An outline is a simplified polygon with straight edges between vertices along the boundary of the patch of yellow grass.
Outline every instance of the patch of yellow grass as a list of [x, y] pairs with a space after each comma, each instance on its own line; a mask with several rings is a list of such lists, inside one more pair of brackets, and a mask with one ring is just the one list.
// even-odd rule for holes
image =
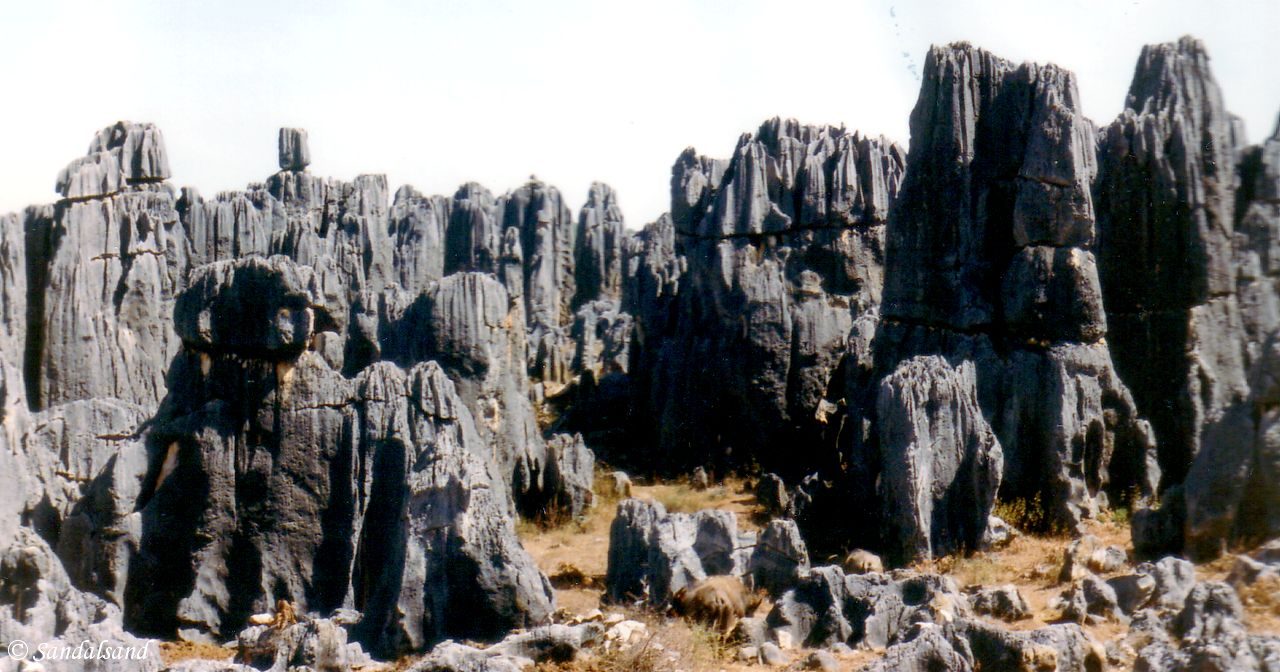
[[185, 660], [230, 660], [234, 655], [234, 650], [213, 644], [179, 641], [171, 642], [160, 642], [159, 647], [160, 658], [164, 665], [169, 666]]

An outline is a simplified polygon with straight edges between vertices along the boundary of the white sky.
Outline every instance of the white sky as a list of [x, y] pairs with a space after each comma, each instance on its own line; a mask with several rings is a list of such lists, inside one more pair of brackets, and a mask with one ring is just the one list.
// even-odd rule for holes
[[426, 193], [452, 193], [463, 181], [476, 180], [499, 193], [518, 186], [532, 173], [562, 189], [576, 212], [592, 179], [615, 186], [630, 226], [638, 227], [667, 209], [670, 163], [689, 144], [712, 156], [728, 156], [738, 137], [773, 115], [837, 124], [908, 143], [908, 115], [919, 89], [919, 69], [929, 44], [965, 39], [1010, 59], [1057, 63], [1078, 73], [1085, 113], [1104, 124], [1120, 111], [1140, 46], [1192, 33], [1206, 41], [1229, 108], [1245, 118], [1252, 142], [1270, 134], [1280, 111], [1280, 1], [1059, 0], [1055, 2], [932, 2], [907, 0], [632, 2], [541, 1], [203, 2], [95, 2], [0, 0], [0, 71], [7, 95], [0, 110], [0, 213], [51, 200], [57, 170], [86, 151], [94, 131], [119, 119], [156, 122], [165, 134], [176, 185], [194, 185], [207, 195], [263, 179], [276, 170], [276, 129], [286, 125], [309, 129], [314, 173], [350, 179], [361, 172], [386, 172], [393, 188], [408, 182]]

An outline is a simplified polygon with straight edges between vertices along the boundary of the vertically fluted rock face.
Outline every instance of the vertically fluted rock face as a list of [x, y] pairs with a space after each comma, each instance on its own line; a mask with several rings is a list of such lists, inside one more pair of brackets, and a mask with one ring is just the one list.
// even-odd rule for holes
[[1272, 260], [1274, 241], [1280, 240], [1280, 211], [1276, 206], [1277, 139], [1245, 149], [1239, 122], [1227, 112], [1203, 45], [1188, 36], [1177, 42], [1144, 47], [1123, 112], [1104, 132], [1096, 191], [1099, 204], [1099, 251], [1103, 291], [1117, 367], [1158, 435], [1166, 491], [1162, 508], [1137, 512], [1134, 522], [1134, 546], [1142, 555], [1181, 551], [1198, 558], [1215, 557], [1235, 536], [1264, 537], [1280, 533], [1280, 507], [1267, 476], [1276, 454], [1272, 433], [1275, 332], [1280, 326], [1280, 299]]
[[1203, 428], [1247, 394], [1242, 322], [1233, 257], [1235, 155], [1232, 125], [1202, 45], [1190, 37], [1178, 42], [1145, 47], [1139, 60], [1124, 111], [1102, 134], [1097, 192], [1099, 215], [1098, 253], [1112, 348], [1117, 367], [1156, 432], [1166, 486], [1181, 482], [1201, 445]]
[[558, 190], [533, 178], [529, 183], [499, 199], [497, 209], [501, 214], [504, 231], [513, 228], [518, 232], [524, 262], [522, 295], [525, 300], [525, 311], [533, 340], [539, 340], [544, 332], [571, 321], [573, 298], [575, 294], [575, 242], [577, 229], [569, 208]]
[[[121, 123], [98, 132], [90, 148], [89, 157], [71, 163], [57, 179], [63, 198], [48, 215], [37, 213], [27, 221], [28, 274], [40, 295], [32, 309], [26, 363], [33, 408], [40, 409], [75, 400], [113, 398], [154, 408], [165, 392], [164, 375], [178, 344], [167, 323], [186, 262], [185, 239], [171, 188], [162, 181], [170, 175], [162, 137], [152, 125]], [[110, 184], [98, 180], [99, 173], [119, 176]]]
[[[1133, 488], [1151, 492], [1157, 474], [1150, 431], [1112, 368], [1096, 266], [1089, 246], [1094, 237], [1091, 183], [1095, 171], [1093, 127], [1079, 112], [1075, 76], [1054, 66], [1015, 65], [963, 43], [929, 51], [920, 98], [911, 117], [912, 142], [904, 181], [887, 229], [884, 297], [872, 344], [852, 357], [846, 376], [852, 429], [887, 421], [872, 414], [874, 383], [911, 357], [934, 353], [953, 363], [972, 362], [976, 374], [978, 403], [1004, 449], [1004, 496], [1041, 499], [1055, 522], [1070, 528], [1095, 511], [1103, 491], [1117, 497]], [[853, 510], [874, 510], [882, 447], [876, 446], [877, 432], [848, 431]], [[861, 340], [872, 325], [860, 322], [851, 338]]]
[[975, 372], [971, 362], [954, 369], [938, 356], [908, 359], [881, 382], [877, 401], [883, 480], [885, 484], [884, 520], [895, 528], [891, 537], [897, 540], [896, 561], [903, 562], [930, 558], [963, 549], [975, 549], [986, 528], [1001, 479], [1003, 454], [1001, 448], [978, 405]]
[[516, 541], [509, 494], [469, 411], [440, 366], [430, 361], [405, 370], [390, 363], [373, 364], [351, 379], [332, 369], [314, 349], [320, 334], [329, 329], [319, 273], [278, 256], [215, 263], [198, 270], [178, 303], [173, 323], [185, 346], [172, 365], [174, 386], [148, 434], [150, 466], [138, 500], [142, 525], [138, 554], [130, 564], [126, 600], [130, 625], [150, 633], [225, 636], [281, 598], [295, 601], [302, 609], [324, 613], [345, 605], [365, 612], [359, 637], [381, 651], [417, 649], [444, 636], [488, 638], [512, 627], [540, 622], [550, 611], [551, 588]]
[[281, 170], [292, 171], [302, 171], [311, 163], [307, 132], [303, 129], [295, 128], [280, 128], [278, 139], [278, 162]]
[[491, 274], [456, 273], [431, 286], [394, 326], [408, 344], [407, 361], [437, 360], [457, 383], [458, 392], [475, 418], [478, 432], [506, 482], [512, 485], [517, 497], [540, 491], [546, 462], [546, 448], [534, 417], [526, 371], [527, 349], [522, 307]]
[[623, 275], [623, 248], [627, 238], [623, 217], [614, 192], [609, 186], [601, 183], [592, 183], [587, 202], [580, 211], [576, 236], [575, 263], [575, 290], [573, 303], [575, 307], [591, 301], [606, 299], [617, 301], [620, 297]]
[[1253, 369], [1257, 367], [1268, 334], [1280, 327], [1280, 249], [1276, 248], [1280, 240], [1280, 122], [1273, 135], [1261, 145], [1243, 149], [1241, 153], [1239, 183], [1236, 195], [1234, 250], [1236, 266], [1236, 290], [1244, 331], [1244, 354], [1246, 367]]
[[853, 317], [879, 302], [884, 219], [901, 181], [904, 157], [897, 145], [828, 127], [812, 127], [775, 119], [741, 140], [731, 161], [713, 161], [687, 150], [672, 168], [672, 222], [650, 226], [627, 265], [636, 287], [629, 289], [624, 305], [636, 312], [637, 332], [631, 375], [636, 377], [638, 415], [646, 432], [654, 433], [662, 459], [685, 460], [759, 459], [770, 467], [796, 475], [813, 468], [819, 455], [834, 462], [826, 419], [835, 408], [832, 382]]

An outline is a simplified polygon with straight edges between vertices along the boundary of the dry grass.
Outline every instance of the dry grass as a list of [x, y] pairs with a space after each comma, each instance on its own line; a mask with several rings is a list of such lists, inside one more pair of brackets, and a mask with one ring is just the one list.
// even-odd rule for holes
[[[517, 521], [517, 532], [525, 548], [534, 558], [540, 569], [550, 577], [563, 576], [565, 580], [555, 581], [558, 606], [574, 613], [584, 613], [598, 607], [607, 566], [609, 529], [615, 516], [619, 496], [613, 493], [609, 467], [599, 464], [595, 478], [595, 504], [581, 519], [570, 521]], [[692, 512], [704, 509], [721, 509], [735, 512], [741, 529], [752, 529], [759, 510], [752, 495], [743, 494], [745, 483], [741, 479], [730, 478], [703, 491], [696, 491], [686, 482], [661, 483], [644, 486], [633, 484], [632, 496], [658, 501], [672, 512]], [[568, 577], [581, 574], [582, 580], [572, 581]]]
[[164, 665], [169, 666], [185, 660], [230, 660], [234, 655], [235, 651], [215, 644], [199, 643], [180, 641], [160, 642], [159, 647], [160, 657]]
[[1243, 585], [1236, 586], [1245, 610], [1246, 622], [1250, 629], [1261, 633], [1280, 634], [1280, 577], [1271, 576]]
[[754, 668], [733, 660], [734, 648], [726, 643], [719, 635], [703, 627], [668, 618], [647, 610], [627, 610], [628, 618], [644, 622], [648, 630], [647, 638], [625, 651], [610, 651], [582, 657], [570, 663], [543, 663], [534, 668], [539, 672], [662, 672], [673, 670], [684, 670], [688, 672], [740, 672]]

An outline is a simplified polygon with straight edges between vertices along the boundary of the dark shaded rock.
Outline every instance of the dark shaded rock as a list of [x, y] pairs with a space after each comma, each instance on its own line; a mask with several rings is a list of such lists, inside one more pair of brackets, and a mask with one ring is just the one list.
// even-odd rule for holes
[[1121, 608], [1114, 588], [1108, 583], [1095, 576], [1090, 575], [1074, 581], [1069, 589], [1063, 593], [1059, 599], [1061, 606], [1063, 617], [1081, 624], [1102, 622], [1108, 620], [1127, 623], [1128, 618]]
[[125, 442], [88, 485], [83, 495], [60, 525], [57, 551], [71, 580], [80, 589], [90, 591], [123, 608], [130, 560], [136, 554], [142, 533], [141, 515], [134, 510], [148, 470], [148, 454], [144, 441]]
[[[89, 640], [96, 649], [99, 642], [108, 641], [112, 647], [123, 647], [119, 659], [96, 660], [94, 669], [109, 672], [132, 670], [158, 670], [162, 668], [157, 642], [138, 638], [124, 630], [119, 607], [73, 587], [55, 553], [43, 539], [29, 528], [16, 525], [16, 518], [5, 522], [14, 526], [0, 549], [0, 638], [6, 642], [21, 641], [29, 645], [28, 654], [37, 655], [39, 645], [74, 648]], [[60, 671], [81, 669], [84, 660], [50, 661], [46, 669]]]
[[1115, 593], [1117, 605], [1124, 613], [1129, 614], [1145, 607], [1155, 595], [1158, 584], [1150, 574], [1136, 573], [1111, 578], [1106, 581]]
[[311, 162], [307, 133], [304, 129], [296, 128], [280, 128], [278, 138], [278, 161], [280, 169], [286, 171], [304, 171]]
[[584, 444], [581, 435], [557, 434], [547, 442], [547, 465], [542, 489], [548, 496], [553, 510], [562, 512], [574, 518], [584, 515], [594, 504], [594, 476], [595, 460], [594, 455]]
[[329, 619], [311, 619], [279, 629], [264, 625], [249, 626], [237, 636], [237, 659], [255, 669], [282, 672], [301, 666], [321, 672], [340, 672], [373, 663], [358, 644], [348, 643], [348, 633], [342, 626]]
[[974, 367], [968, 363], [954, 369], [940, 357], [918, 357], [901, 363], [892, 374], [882, 380], [877, 402], [883, 483], [887, 496], [883, 521], [893, 528], [888, 536], [898, 541], [894, 556], [899, 565], [964, 549], [975, 549], [986, 528], [1000, 482], [1003, 458], [1000, 446], [978, 407]]
[[1133, 512], [1131, 520], [1131, 535], [1136, 555], [1140, 558], [1156, 558], [1181, 552], [1184, 544], [1184, 531], [1186, 512], [1185, 500], [1182, 485], [1174, 485], [1161, 495], [1159, 508], [1140, 508]]
[[809, 568], [809, 558], [806, 546], [794, 521], [780, 519], [771, 521], [760, 535], [750, 556], [750, 570], [755, 587], [764, 589], [772, 594], [778, 594], [793, 585]]
[[956, 625], [957, 637], [968, 643], [977, 669], [1018, 670], [1051, 670], [1081, 672], [1100, 672], [1108, 668], [1104, 648], [1077, 624], [1056, 624], [1029, 631], [1009, 631], [994, 625], [973, 620], [963, 620]]
[[647, 577], [650, 553], [650, 531], [654, 523], [667, 515], [665, 509], [660, 503], [642, 499], [626, 499], [618, 503], [616, 516], [611, 524], [608, 561], [606, 576], [606, 597], [613, 602], [626, 602], [646, 599], [648, 595]]
[[983, 587], [971, 592], [969, 599], [972, 607], [976, 613], [989, 615], [1007, 621], [1014, 621], [1026, 618], [1031, 614], [1030, 608], [1015, 585], [1009, 584], [1004, 586], [994, 587]]
[[1058, 577], [1059, 582], [1071, 582], [1088, 576], [1093, 572], [1101, 574], [1118, 570], [1128, 561], [1125, 551], [1119, 547], [1104, 545], [1102, 541], [1093, 535], [1086, 535], [1071, 542], [1063, 552], [1063, 564]]
[[[637, 442], [650, 437], [657, 447], [653, 462], [687, 470], [700, 463], [714, 468], [757, 458], [766, 470], [797, 479], [819, 462], [834, 462], [827, 436], [837, 428], [827, 425], [839, 396], [833, 385], [854, 310], [860, 312], [878, 301], [883, 250], [883, 223], [901, 180], [903, 150], [883, 139], [866, 138], [839, 128], [805, 126], [775, 118], [741, 139], [730, 161], [714, 161], [687, 149], [672, 168], [672, 219], [660, 220], [641, 235], [628, 267], [636, 269], [638, 290], [624, 298], [624, 309], [636, 317], [637, 333], [632, 371], [636, 392]], [[793, 447], [782, 455], [777, 446]]]
[[[1182, 481], [1195, 455], [1210, 441], [1202, 437], [1205, 427], [1247, 394], [1242, 347], [1243, 328], [1237, 299], [1232, 247], [1235, 150], [1231, 122], [1202, 44], [1188, 36], [1174, 43], [1147, 46], [1142, 50], [1122, 115], [1101, 133], [1097, 184], [1099, 268], [1114, 359], [1142, 414], [1150, 419], [1158, 441], [1164, 488]], [[1248, 433], [1222, 439], [1248, 443]]]
[[884, 657], [876, 661], [866, 668], [867, 672], [888, 672], [892, 671], [919, 672], [967, 672], [975, 669], [973, 654], [964, 643], [947, 637], [943, 628], [929, 623], [918, 626], [914, 637], [890, 647], [885, 651]]
[[758, 480], [755, 487], [755, 495], [757, 503], [764, 509], [767, 516], [784, 516], [788, 510], [790, 502], [790, 497], [785, 485], [781, 478], [775, 474], [767, 473]]
[[126, 600], [130, 624], [141, 631], [173, 634], [178, 627], [190, 637], [219, 636], [281, 598], [296, 603], [301, 610], [324, 613], [349, 605], [365, 614], [352, 635], [377, 651], [394, 652], [421, 648], [448, 635], [490, 639], [512, 627], [538, 624], [551, 613], [552, 589], [515, 538], [511, 498], [464, 402], [440, 366], [428, 361], [407, 371], [384, 361], [347, 380], [307, 347], [317, 296], [294, 289], [305, 274], [286, 259], [249, 259], [204, 267], [181, 300], [185, 349], [174, 361], [171, 390], [146, 439], [151, 461], [138, 501], [142, 531], [137, 557], [130, 561]]
[[295, 358], [310, 344], [316, 321], [315, 311], [322, 301], [316, 286], [316, 278], [309, 268], [298, 266], [283, 256], [267, 258], [251, 257], [243, 261], [218, 262], [203, 267], [195, 274], [176, 304], [173, 317], [174, 327], [186, 348], [207, 357], [218, 355], [236, 355], [267, 360]]
[[574, 304], [579, 305], [599, 299], [618, 300], [621, 295], [624, 272], [624, 249], [627, 237], [622, 213], [618, 205], [616, 192], [606, 184], [595, 182], [589, 188], [587, 201], [579, 212], [575, 254], [575, 287]]

